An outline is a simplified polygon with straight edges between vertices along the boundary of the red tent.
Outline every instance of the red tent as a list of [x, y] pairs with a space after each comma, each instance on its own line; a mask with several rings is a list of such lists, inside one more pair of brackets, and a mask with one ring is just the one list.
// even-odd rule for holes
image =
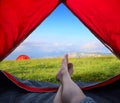
[[120, 8], [120, 0], [71, 0], [23, 0], [0, 0], [0, 61], [2, 60], [14, 50], [30, 33], [47, 17], [59, 4], [63, 1], [66, 6], [75, 14], [77, 18], [81, 20], [102, 43], [107, 47], [118, 57], [120, 57]]
[[[27, 38], [30, 33], [48, 16], [60, 3], [64, 3], [64, 5], [68, 7], [76, 17], [84, 23], [84, 24], [108, 49], [119, 58], [120, 58], [120, 0], [0, 0], [0, 61], [1, 61], [8, 55], [26, 38]], [[104, 98], [105, 99], [105, 103], [119, 103], [120, 97], [120, 75], [117, 76], [107, 82], [100, 83], [89, 87], [85, 87], [89, 91], [88, 95], [93, 94], [93, 99], [97, 94], [96, 101], [97, 99], [99, 103], [102, 103]], [[26, 86], [26, 84], [23, 84], [15, 78], [9, 74], [5, 72], [2, 72], [0, 76], [1, 76], [0, 80], [2, 81], [0, 85], [0, 86], [4, 87], [3, 85], [5, 81], [7, 79], [8, 79], [9, 83], [13, 86], [18, 86], [23, 89], [28, 91], [37, 92], [49, 92], [57, 90], [56, 88], [31, 88], [30, 86]], [[11, 96], [7, 96], [4, 100], [8, 100], [6, 98], [10, 97], [11, 103], [15, 100], [16, 100], [16, 95], [14, 100]], [[7, 92], [1, 92], [2, 97], [8, 95]], [[12, 85], [10, 82], [12, 82], [16, 85]], [[107, 102], [107, 99], [110, 99], [110, 102]], [[29, 96], [29, 99], [25, 98], [28, 100], [32, 99]], [[21, 92], [23, 93], [22, 95], [26, 92]], [[105, 96], [102, 98], [103, 94]], [[8, 89], [10, 86], [6, 88]], [[37, 97], [35, 93], [35, 97]], [[5, 79], [6, 78], [4, 76], [8, 77]]]
[[29, 60], [31, 58], [29, 56], [25, 55], [21, 55], [16, 58], [17, 62], [19, 60]]

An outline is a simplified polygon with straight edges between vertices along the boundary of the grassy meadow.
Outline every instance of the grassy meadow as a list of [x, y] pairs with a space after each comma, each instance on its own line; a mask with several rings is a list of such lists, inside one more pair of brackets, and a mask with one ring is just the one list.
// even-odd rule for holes
[[[62, 58], [44, 58], [40, 59], [35, 59], [19, 61], [11, 60], [5, 60], [0, 63], [0, 70], [4, 70], [17, 77], [23, 79], [28, 80], [43, 81], [52, 82], [56, 82], [55, 76], [58, 71], [60, 67]], [[120, 74], [120, 60], [113, 56], [106, 56], [102, 57], [98, 57], [80, 58], [71, 58], [70, 57], [69, 62], [72, 62], [74, 65], [74, 73], [72, 77], [74, 81], [85, 81], [90, 82], [90, 81], [94, 82], [98, 81], [102, 81], [112, 77], [118, 74]]]

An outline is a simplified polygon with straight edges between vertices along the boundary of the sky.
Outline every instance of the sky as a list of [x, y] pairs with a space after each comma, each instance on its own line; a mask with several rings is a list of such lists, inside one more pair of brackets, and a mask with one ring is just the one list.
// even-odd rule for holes
[[24, 40], [6, 59], [10, 59], [12, 60], [16, 59], [19, 55], [24, 54], [28, 55], [31, 58], [55, 57], [63, 55], [67, 53], [78, 52], [93, 52], [106, 53], [110, 53], [110, 51], [93, 35], [82, 23], [82, 22], [75, 17], [64, 5], [65, 4], [60, 4], [42, 23], [31, 33], [29, 37]]

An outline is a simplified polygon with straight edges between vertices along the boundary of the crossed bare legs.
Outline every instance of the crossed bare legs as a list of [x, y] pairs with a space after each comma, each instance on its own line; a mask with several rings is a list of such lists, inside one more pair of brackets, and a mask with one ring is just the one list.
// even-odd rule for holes
[[78, 103], [85, 98], [87, 97], [85, 95], [80, 88], [72, 81], [71, 77], [73, 73], [73, 65], [72, 63], [68, 63], [68, 55], [65, 55], [62, 61], [62, 64], [60, 70], [56, 76], [56, 79], [61, 83], [56, 95], [53, 101], [53, 103]]

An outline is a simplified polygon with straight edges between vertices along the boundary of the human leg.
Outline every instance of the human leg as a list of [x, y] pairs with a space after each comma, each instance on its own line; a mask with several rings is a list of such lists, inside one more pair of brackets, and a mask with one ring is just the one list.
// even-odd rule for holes
[[[53, 103], [62, 103], [62, 98], [61, 100], [62, 92], [62, 85], [60, 83], [60, 86], [53, 101]], [[68, 71], [70, 76], [72, 76], [73, 72], [73, 64], [72, 63], [68, 63]], [[67, 60], [67, 62], [68, 62], [68, 61]]]
[[61, 82], [62, 86], [62, 94], [61, 95], [62, 103], [78, 103], [85, 98], [86, 98], [86, 97], [82, 91], [72, 80], [70, 76], [67, 67], [68, 69], [67, 60], [67, 56], [65, 56], [62, 62], [62, 65], [60, 70], [57, 75], [57, 79]]
[[62, 103], [61, 94], [62, 96], [62, 85], [59, 86], [61, 87], [59, 87], [57, 92], [53, 101], [53, 103]]

